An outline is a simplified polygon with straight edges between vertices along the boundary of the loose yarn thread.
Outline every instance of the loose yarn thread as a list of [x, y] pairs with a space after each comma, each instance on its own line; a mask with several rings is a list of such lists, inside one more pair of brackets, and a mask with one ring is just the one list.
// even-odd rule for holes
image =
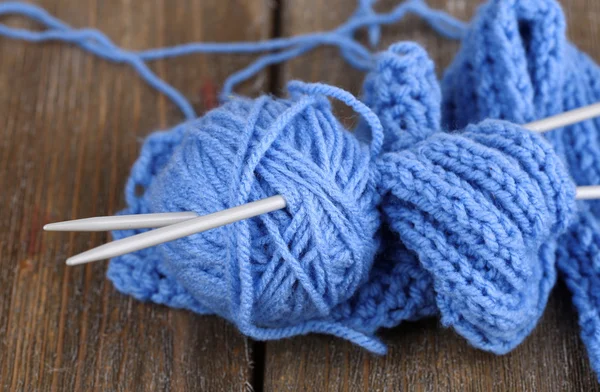
[[[423, 0], [410, 0], [399, 5], [389, 12], [380, 14], [375, 13], [372, 8], [374, 0], [360, 0], [358, 9], [354, 16], [345, 23], [331, 31], [317, 32], [285, 38], [279, 38], [253, 42], [230, 42], [224, 43], [198, 42], [141, 51], [126, 50], [115, 45], [108, 37], [98, 30], [88, 28], [76, 29], [54, 17], [41, 8], [31, 4], [16, 2], [0, 3], [0, 16], [19, 15], [35, 21], [47, 28], [42, 31], [33, 31], [0, 24], [0, 36], [32, 42], [60, 41], [73, 44], [99, 57], [112, 62], [129, 64], [151, 87], [168, 97], [182, 112], [187, 119], [191, 120], [197, 117], [192, 105], [179, 91], [156, 75], [146, 63], [159, 59], [165, 59], [199, 53], [211, 54], [226, 53], [260, 53], [267, 52], [245, 68], [229, 76], [223, 86], [221, 97], [224, 101], [231, 96], [236, 85], [252, 77], [262, 70], [272, 65], [288, 61], [320, 46], [327, 45], [339, 47], [348, 63], [357, 69], [366, 70], [370, 69], [372, 64], [372, 54], [368, 49], [354, 39], [355, 32], [367, 26], [371, 32], [377, 31], [377, 26], [392, 24], [400, 20], [408, 13], [419, 15], [441, 34], [450, 38], [460, 38], [465, 30], [465, 24], [445, 13], [429, 8]], [[372, 43], [376, 44], [378, 35], [371, 33]]]
[[[107, 274], [119, 290], [139, 298], [208, 314], [218, 314], [235, 323], [243, 333], [258, 339], [275, 339], [318, 331], [339, 336], [380, 354], [386, 347], [372, 335], [381, 327], [393, 327], [401, 321], [436, 315], [475, 346], [500, 354], [511, 350], [527, 336], [541, 315], [554, 282], [557, 239], [568, 227], [574, 211], [574, 185], [557, 154], [544, 139], [513, 124], [493, 119], [467, 126], [473, 119], [464, 120], [460, 132], [442, 134], [440, 124], [465, 115], [458, 113], [461, 96], [453, 95], [452, 74], [463, 67], [460, 54], [444, 82], [444, 116], [441, 120], [441, 96], [431, 60], [418, 45], [403, 43], [375, 56], [353, 39], [356, 30], [367, 27], [371, 44], [378, 42], [379, 26], [397, 21], [408, 11], [420, 15], [443, 35], [465, 39], [463, 53], [478, 45], [477, 34], [492, 48], [503, 47], [488, 25], [494, 9], [501, 19], [516, 9], [532, 10], [540, 3], [551, 8], [555, 1], [535, 1], [531, 9], [525, 1], [491, 1], [468, 31], [466, 25], [415, 0], [404, 3], [387, 14], [375, 14], [370, 0], [364, 0], [349, 21], [333, 31], [255, 43], [195, 44], [137, 52], [122, 50], [95, 29], [73, 29], [35, 6], [18, 3], [0, 3], [0, 14], [21, 14], [44, 24], [49, 30], [33, 32], [0, 25], [0, 35], [37, 42], [55, 40], [71, 42], [107, 60], [130, 64], [149, 84], [169, 97], [189, 120], [167, 132], [154, 133], [147, 139], [127, 185], [127, 214], [186, 210], [207, 213], [277, 193], [285, 196], [289, 209], [114, 259]], [[289, 99], [229, 97], [229, 102], [199, 119], [183, 95], [152, 73], [145, 62], [192, 53], [269, 52], [249, 67], [231, 76], [223, 90], [228, 97], [233, 86], [266, 66], [295, 57], [323, 44], [336, 45], [350, 65], [370, 71], [365, 83], [364, 104], [340, 89], [319, 84], [291, 83]], [[582, 312], [584, 341], [593, 347], [597, 324], [586, 315], [598, 308], [575, 278], [584, 271], [563, 269], [575, 293], [575, 302]], [[326, 96], [334, 97], [354, 108], [365, 119], [354, 137], [334, 118]], [[577, 251], [578, 243], [589, 243], [590, 230], [574, 232], [567, 246], [558, 246], [558, 255], [589, 257], [591, 250]], [[517, 101], [499, 99], [497, 104], [506, 116], [480, 110], [482, 117], [508, 118], [523, 123]], [[482, 68], [466, 63], [470, 83], [482, 78]], [[507, 70], [514, 57], [501, 57], [496, 73]], [[552, 139], [562, 155], [572, 145], [561, 146]], [[586, 226], [587, 214], [580, 215], [578, 226]], [[114, 232], [117, 239], [135, 232]], [[543, 113], [528, 109], [532, 119]], [[138, 185], [146, 190], [141, 196], [135, 192]], [[514, 72], [532, 72], [532, 66]], [[560, 17], [554, 27], [560, 32]]]

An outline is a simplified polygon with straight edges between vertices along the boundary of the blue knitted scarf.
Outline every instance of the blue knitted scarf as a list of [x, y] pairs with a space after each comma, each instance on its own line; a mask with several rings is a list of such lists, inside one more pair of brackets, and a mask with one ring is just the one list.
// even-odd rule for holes
[[[458, 127], [487, 118], [505, 119], [518, 123], [523, 123], [587, 105], [600, 101], [600, 68], [587, 56], [566, 39], [564, 14], [555, 0], [494, 0], [481, 8], [462, 43], [462, 48], [445, 74], [443, 81], [444, 100], [443, 107], [445, 126]], [[578, 311], [581, 334], [595, 371], [600, 374], [600, 252], [600, 203], [596, 201], [578, 202], [577, 220], [557, 242], [557, 250], [552, 256], [573, 296], [573, 302]], [[546, 136], [568, 167], [570, 175], [579, 186], [600, 184], [600, 120], [596, 119], [553, 131]]]

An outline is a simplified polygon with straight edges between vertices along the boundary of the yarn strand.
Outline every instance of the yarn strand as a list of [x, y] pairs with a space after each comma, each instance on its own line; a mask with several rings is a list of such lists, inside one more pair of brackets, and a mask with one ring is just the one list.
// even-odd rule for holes
[[373, 61], [373, 53], [353, 37], [359, 29], [369, 28], [372, 47], [378, 42], [379, 35], [372, 32], [375, 27], [396, 23], [408, 13], [413, 13], [421, 17], [442, 35], [454, 39], [460, 39], [466, 30], [466, 24], [441, 11], [431, 9], [421, 0], [409, 0], [397, 6], [391, 12], [378, 14], [372, 9], [373, 1], [362, 1], [359, 4], [358, 10], [349, 20], [332, 30], [305, 34], [289, 37], [247, 42], [197, 42], [160, 48], [137, 51], [123, 49], [114, 44], [106, 35], [95, 29], [76, 29], [56, 18], [40, 7], [31, 4], [16, 2], [0, 3], [0, 15], [21, 15], [39, 23], [47, 28], [43, 31], [33, 31], [0, 24], [0, 36], [32, 42], [60, 41], [73, 44], [99, 57], [112, 62], [128, 64], [153, 88], [167, 97], [180, 109], [186, 119], [191, 120], [197, 116], [190, 101], [178, 90], [155, 74], [148, 66], [146, 62], [200, 53], [209, 54], [224, 54], [237, 53], [248, 54], [268, 52], [249, 65], [229, 76], [224, 83], [220, 99], [226, 100], [231, 96], [236, 86], [252, 77], [269, 66], [281, 63], [300, 56], [320, 46], [325, 45], [339, 47], [345, 60], [353, 67], [364, 71], [371, 68]]

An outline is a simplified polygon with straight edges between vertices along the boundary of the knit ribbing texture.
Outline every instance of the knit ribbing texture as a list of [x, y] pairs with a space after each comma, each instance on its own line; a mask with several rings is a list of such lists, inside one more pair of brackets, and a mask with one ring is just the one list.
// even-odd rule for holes
[[[450, 126], [457, 127], [486, 118], [497, 118], [523, 123], [587, 105], [600, 101], [600, 68], [588, 57], [567, 40], [564, 14], [555, 0], [492, 0], [483, 7], [472, 23], [458, 55], [447, 71], [443, 81], [444, 103], [444, 122]], [[578, 311], [581, 334], [595, 371], [600, 373], [600, 271], [599, 267], [600, 231], [600, 203], [596, 201], [578, 202], [578, 214], [575, 222], [557, 242], [557, 251], [552, 256], [573, 295], [573, 302]], [[570, 175], [578, 185], [600, 185], [600, 121], [596, 119], [552, 131], [546, 136], [568, 167]]]

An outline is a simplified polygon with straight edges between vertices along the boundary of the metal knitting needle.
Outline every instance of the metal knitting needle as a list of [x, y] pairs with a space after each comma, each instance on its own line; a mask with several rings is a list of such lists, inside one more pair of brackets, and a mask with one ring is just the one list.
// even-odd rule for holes
[[47, 224], [44, 226], [44, 230], [49, 231], [99, 231], [122, 230], [148, 228], [157, 228], [167, 226], [199, 217], [195, 212], [175, 212], [173, 213], [158, 213], [112, 216], [94, 217], [67, 221]]
[[551, 130], [574, 124], [600, 116], [600, 103], [590, 105], [566, 112], [524, 125], [525, 128], [534, 132], [544, 133]]
[[600, 186], [580, 186], [576, 188], [576, 200], [591, 200], [600, 199]]
[[76, 265], [114, 257], [201, 232], [281, 209], [286, 208], [286, 202], [284, 198], [278, 195], [207, 215], [199, 217], [129, 237], [100, 246], [67, 259], [67, 265]]
[[[174, 219], [177, 223], [151, 231], [126, 238], [103, 245], [67, 259], [67, 265], [76, 265], [114, 257], [208, 230], [241, 220], [249, 218], [280, 209], [285, 208], [286, 202], [282, 196], [275, 196], [198, 218], [183, 218], [180, 213], [162, 214], [165, 219]], [[525, 128], [535, 132], [544, 132], [586, 120], [600, 115], [600, 103], [565, 113], [525, 125]], [[118, 216], [116, 217], [102, 217], [101, 223], [104, 227], [112, 229], [121, 224], [121, 219], [128, 219], [128, 228], [139, 227], [147, 228], [151, 217], [143, 223], [138, 222], [130, 217]], [[584, 200], [600, 198], [600, 186], [577, 187], [577, 199]], [[62, 226], [66, 231], [69, 224], [78, 225], [77, 221], [71, 221]], [[85, 224], [83, 226], [79, 225], [80, 230]]]

